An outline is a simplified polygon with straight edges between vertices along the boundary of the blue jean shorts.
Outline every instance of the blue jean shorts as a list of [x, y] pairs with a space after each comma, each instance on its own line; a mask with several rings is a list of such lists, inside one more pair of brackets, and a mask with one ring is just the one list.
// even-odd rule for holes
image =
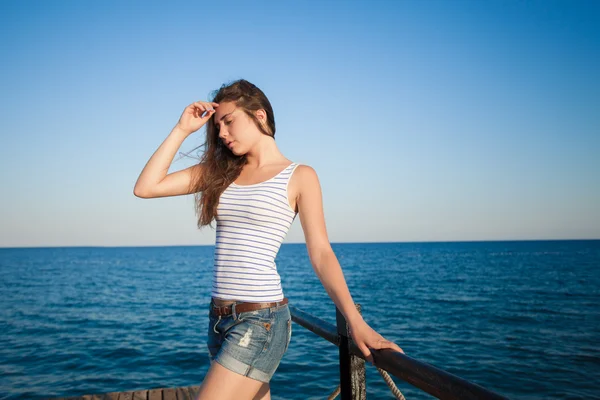
[[216, 316], [213, 312], [213, 303], [211, 298], [209, 309], [209, 321], [207, 345], [210, 359], [237, 373], [262, 382], [269, 382], [277, 368], [290, 343], [292, 331], [291, 322], [291, 316], [288, 304], [246, 312], [235, 313], [225, 316]]

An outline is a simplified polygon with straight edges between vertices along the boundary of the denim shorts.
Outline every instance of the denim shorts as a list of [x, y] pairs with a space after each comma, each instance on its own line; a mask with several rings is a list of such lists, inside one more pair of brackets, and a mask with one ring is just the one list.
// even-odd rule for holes
[[288, 304], [251, 311], [231, 314], [226, 316], [216, 316], [212, 310], [213, 303], [211, 298], [209, 309], [209, 321], [207, 345], [210, 359], [237, 373], [262, 382], [269, 382], [277, 368], [290, 343], [292, 331], [291, 322], [291, 316]]

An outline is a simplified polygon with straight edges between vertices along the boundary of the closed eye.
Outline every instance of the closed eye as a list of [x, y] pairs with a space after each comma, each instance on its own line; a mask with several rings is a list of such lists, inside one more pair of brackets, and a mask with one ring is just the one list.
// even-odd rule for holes
[[[215, 124], [215, 128], [218, 132], [220, 128], [220, 124]], [[231, 120], [227, 120], [229, 121], [224, 121], [225, 126], [226, 125], [228, 125], [233, 121]]]

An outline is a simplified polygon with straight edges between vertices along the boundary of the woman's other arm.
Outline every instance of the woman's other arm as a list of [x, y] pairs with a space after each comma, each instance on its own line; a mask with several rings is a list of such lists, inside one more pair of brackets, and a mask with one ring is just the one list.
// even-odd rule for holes
[[307, 249], [312, 266], [327, 292], [348, 323], [353, 340], [363, 353], [369, 362], [373, 362], [369, 348], [378, 349], [389, 348], [403, 353], [401, 348], [394, 343], [385, 339], [368, 325], [356, 309], [348, 288], [340, 265], [331, 247], [326, 230], [323, 208], [321, 187], [316, 172], [312, 167], [301, 164], [298, 168], [297, 175], [299, 186], [297, 201], [299, 214], [306, 241]]

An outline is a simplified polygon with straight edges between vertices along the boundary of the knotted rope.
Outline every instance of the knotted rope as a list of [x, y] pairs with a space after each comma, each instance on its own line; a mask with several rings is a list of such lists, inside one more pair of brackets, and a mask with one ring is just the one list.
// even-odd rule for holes
[[[406, 400], [404, 396], [401, 392], [397, 387], [389, 375], [386, 371], [380, 368], [376, 367], [378, 371], [383, 378], [386, 383], [397, 400]], [[333, 400], [341, 393], [340, 385], [338, 385], [336, 389], [328, 396], [327, 400]]]

